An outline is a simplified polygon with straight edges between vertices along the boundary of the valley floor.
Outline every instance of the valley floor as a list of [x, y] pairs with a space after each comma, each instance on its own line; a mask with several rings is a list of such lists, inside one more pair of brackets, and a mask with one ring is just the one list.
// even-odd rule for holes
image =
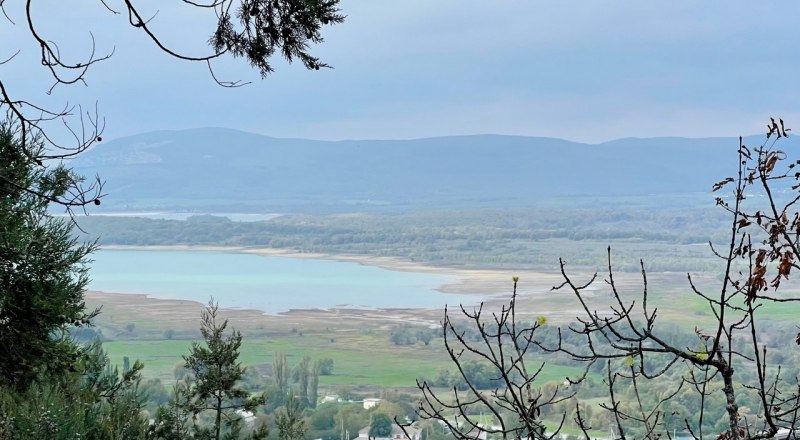
[[[412, 387], [420, 375], [431, 377], [451, 366], [439, 336], [428, 344], [397, 345], [390, 340], [391, 331], [407, 325], [415, 329], [428, 329], [436, 333], [444, 315], [443, 309], [334, 309], [293, 310], [270, 316], [258, 310], [230, 309], [221, 310], [221, 316], [230, 320], [230, 326], [242, 332], [245, 342], [242, 348], [242, 360], [246, 366], [270, 365], [275, 352], [285, 352], [295, 360], [307, 355], [332, 357], [336, 362], [336, 374], [322, 378], [321, 385], [332, 387], [339, 386]], [[152, 298], [146, 295], [91, 291], [86, 294], [87, 307], [103, 307], [96, 324], [106, 340], [104, 344], [114, 363], [121, 364], [124, 356], [145, 362], [144, 376], [161, 379], [166, 384], [172, 383], [175, 366], [180, 364], [192, 341], [199, 339], [199, 317], [204, 304], [194, 301]], [[545, 316], [550, 323], [572, 322], [581, 312], [573, 293], [568, 291], [551, 292], [551, 288], [564, 280], [559, 272], [480, 270], [427, 266], [392, 258], [344, 255], [329, 255], [289, 252], [282, 250], [227, 247], [160, 246], [156, 247], [115, 247], [115, 249], [176, 250], [241, 252], [262, 255], [349, 261], [400, 271], [431, 272], [449, 275], [458, 282], [440, 287], [441, 292], [474, 295], [484, 303], [485, 313], [498, 312], [508, 300], [513, 287], [512, 277], [520, 276], [517, 303], [518, 318], [529, 322]], [[689, 295], [686, 274], [664, 272], [648, 274], [652, 305], [662, 305], [658, 315], [663, 319], [693, 327], [707, 318], [700, 302], [682, 300], [684, 295]], [[607, 308], [610, 291], [602, 273], [585, 295], [590, 307]], [[633, 299], [641, 293], [641, 274], [623, 273], [615, 277], [618, 288]], [[694, 278], [697, 285], [713, 287], [714, 276], [698, 274]], [[593, 274], [575, 269], [576, 284], [584, 284]], [[450, 312], [460, 315], [457, 304], [450, 304]]]

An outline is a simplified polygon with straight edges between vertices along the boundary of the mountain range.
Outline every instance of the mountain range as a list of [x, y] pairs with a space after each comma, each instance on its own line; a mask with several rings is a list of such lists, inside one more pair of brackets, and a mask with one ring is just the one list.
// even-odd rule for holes
[[[496, 135], [473, 135], [404, 140], [363, 140], [329, 141], [276, 138], [224, 128], [200, 128], [187, 130], [149, 132], [101, 143], [71, 162], [77, 171], [86, 175], [98, 174], [106, 182], [104, 204], [108, 210], [153, 210], [219, 212], [271, 212], [294, 211], [310, 212], [385, 211], [495, 207], [529, 207], [544, 203], [571, 203], [595, 197], [629, 197], [653, 201], [676, 195], [710, 195], [711, 185], [736, 171], [738, 138], [626, 138], [598, 144], [586, 144], [551, 138]], [[754, 144], [764, 137], [750, 137], [744, 141]]]

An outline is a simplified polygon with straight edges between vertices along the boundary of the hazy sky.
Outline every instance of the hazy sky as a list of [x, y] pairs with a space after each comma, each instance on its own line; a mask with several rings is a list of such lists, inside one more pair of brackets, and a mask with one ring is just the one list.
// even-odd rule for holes
[[[463, 0], [341, 0], [346, 23], [325, 29], [326, 42], [313, 51], [336, 69], [308, 72], [299, 64], [288, 66], [276, 59], [277, 72], [264, 81], [241, 60], [217, 62], [218, 73], [225, 79], [253, 80], [253, 84], [234, 90], [216, 87], [203, 64], [179, 62], [156, 50], [141, 32], [129, 27], [125, 16], [108, 13], [98, 1], [42, 0], [34, 3], [33, 13], [43, 35], [58, 42], [62, 51], [77, 61], [91, 50], [90, 30], [96, 35], [99, 54], [114, 49], [114, 57], [88, 72], [88, 86], [57, 87], [52, 96], [45, 95], [50, 83], [36, 59], [38, 54], [15, 2], [6, 6], [16, 25], [0, 20], [0, 58], [7, 58], [19, 47], [23, 51], [10, 63], [0, 66], [0, 75], [15, 96], [41, 103], [82, 103], [93, 108], [96, 99], [107, 122], [106, 138], [160, 129], [223, 126], [275, 136], [325, 139], [408, 138], [460, 134], [489, 133], [549, 136], [593, 142], [631, 136], [733, 136], [760, 133], [769, 115], [781, 115], [791, 126], [800, 123], [797, 43], [800, 2], [599, 1]], [[214, 23], [180, 2], [141, 1], [160, 8], [152, 23], [170, 46], [200, 55]]]

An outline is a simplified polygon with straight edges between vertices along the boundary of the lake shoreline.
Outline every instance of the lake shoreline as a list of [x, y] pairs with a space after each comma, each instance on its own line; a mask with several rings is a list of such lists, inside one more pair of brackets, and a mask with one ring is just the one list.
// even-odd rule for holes
[[[283, 249], [225, 246], [194, 246], [182, 245], [160, 246], [129, 246], [112, 245], [102, 246], [99, 250], [142, 251], [172, 251], [217, 252], [263, 256], [348, 262], [394, 271], [436, 274], [451, 277], [455, 282], [438, 286], [434, 289], [444, 294], [473, 296], [488, 304], [495, 303], [505, 303], [513, 290], [513, 276], [519, 276], [524, 283], [524, 295], [542, 298], [551, 287], [559, 283], [558, 274], [523, 271], [497, 270], [482, 270], [432, 266], [388, 257], [374, 257], [355, 255], [335, 255], [292, 251]], [[313, 322], [332, 322], [411, 323], [428, 326], [437, 325], [441, 320], [442, 308], [351, 308], [346, 306], [327, 308], [297, 308], [275, 313], [258, 309], [248, 308], [223, 307], [225, 314], [242, 325], [255, 326], [267, 319], [277, 318], [286, 323], [291, 322], [301, 326]], [[137, 292], [127, 293], [90, 289], [86, 293], [86, 300], [95, 305], [107, 305], [116, 310], [134, 311], [141, 316], [148, 316], [160, 319], [183, 321], [187, 324], [195, 322], [205, 304], [191, 299], [173, 299]]]
[[489, 296], [504, 294], [510, 294], [513, 286], [512, 278], [518, 276], [529, 281], [534, 280], [536, 285], [547, 280], [548, 287], [558, 283], [557, 274], [540, 272], [482, 269], [468, 269], [427, 265], [409, 261], [394, 257], [376, 257], [360, 255], [311, 253], [282, 249], [255, 247], [221, 246], [169, 245], [145, 246], [108, 245], [101, 246], [100, 250], [182, 251], [217, 252], [258, 255], [262, 256], [349, 262], [393, 271], [437, 274], [455, 278], [456, 282], [441, 285], [434, 289], [442, 293]]

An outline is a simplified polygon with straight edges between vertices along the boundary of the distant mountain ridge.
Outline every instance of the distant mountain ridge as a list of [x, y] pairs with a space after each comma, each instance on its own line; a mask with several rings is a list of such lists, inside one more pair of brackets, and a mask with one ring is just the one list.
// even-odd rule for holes
[[495, 135], [454, 136], [408, 140], [369, 140], [325, 141], [276, 138], [224, 128], [201, 128], [188, 130], [148, 132], [100, 144], [71, 163], [80, 172], [90, 175], [98, 174], [107, 182], [105, 204], [112, 209], [220, 210], [251, 211], [347, 211], [477, 207], [530, 206], [544, 199], [580, 196], [616, 196], [707, 193], [713, 183], [735, 172], [738, 138], [677, 138], [621, 139], [599, 144], [586, 144], [551, 138]]

